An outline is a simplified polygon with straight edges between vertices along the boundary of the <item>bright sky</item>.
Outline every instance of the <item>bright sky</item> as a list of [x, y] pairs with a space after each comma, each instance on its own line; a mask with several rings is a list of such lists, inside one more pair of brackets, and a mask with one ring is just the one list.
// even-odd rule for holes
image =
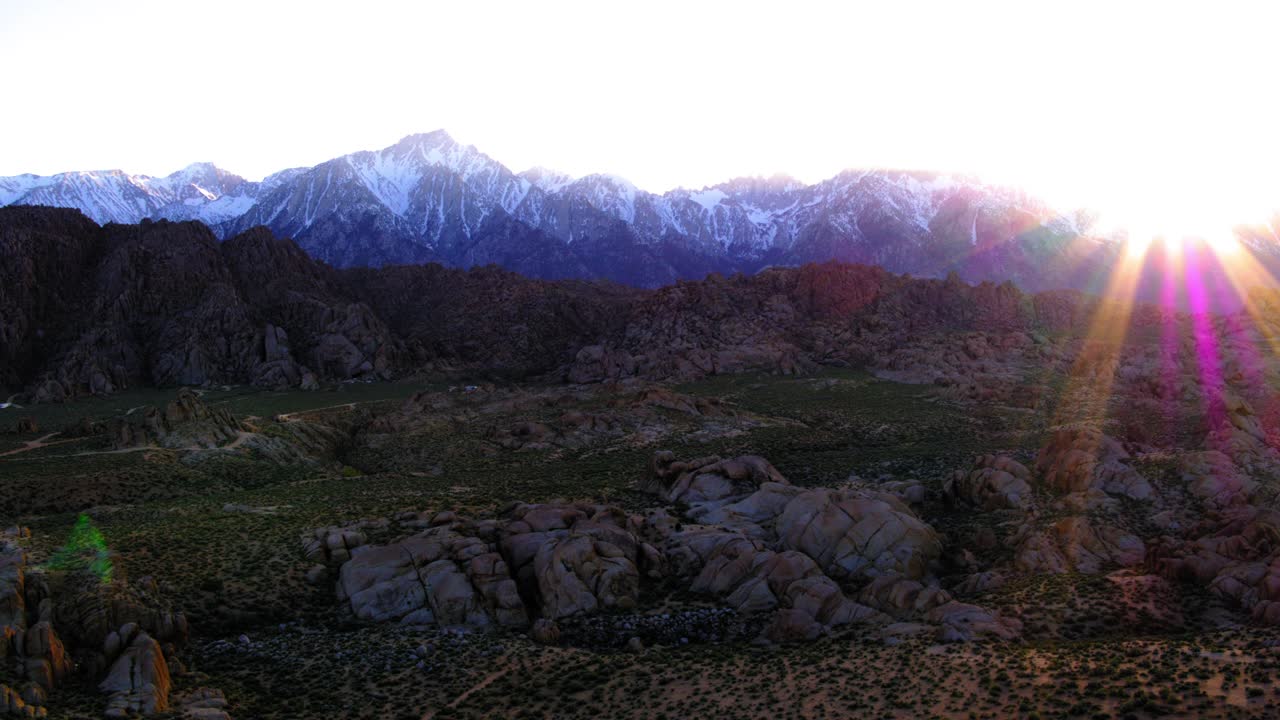
[[0, 111], [0, 175], [110, 168], [161, 175], [202, 159], [251, 178], [358, 150], [383, 148], [407, 134], [443, 128], [516, 170], [540, 164], [577, 174], [610, 171], [654, 192], [780, 171], [814, 182], [846, 168], [881, 166], [968, 172], [994, 182], [1017, 184], [1063, 207], [1089, 206], [1149, 229], [1213, 232], [1236, 221], [1264, 219], [1280, 201], [1275, 3], [1003, 2], [527, 2], [505, 3], [353, 2], [0, 0], [0, 54], [6, 110]]

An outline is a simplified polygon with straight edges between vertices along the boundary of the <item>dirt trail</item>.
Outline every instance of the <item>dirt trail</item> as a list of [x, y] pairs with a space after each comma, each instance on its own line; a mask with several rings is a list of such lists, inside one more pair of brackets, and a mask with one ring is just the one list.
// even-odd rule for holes
[[[509, 655], [509, 651], [497, 659], [494, 664], [499, 668], [491, 672], [448, 704], [447, 708], [455, 708], [473, 694], [482, 690], [507, 673], [509, 669], [502, 665]], [[432, 720], [439, 710], [429, 710], [422, 716], [421, 720]]]
[[346, 403], [324, 407], [279, 414], [277, 417], [282, 421], [288, 421], [292, 420], [297, 416], [329, 410], [344, 408], [354, 410], [359, 403], [355, 402]]
[[[61, 455], [45, 456], [53, 458], [79, 457], [84, 456], [124, 454], [152, 450], [197, 451], [210, 449], [198, 446], [164, 448], [154, 444], [108, 450], [91, 450]], [[54, 446], [75, 441], [80, 438], [74, 438], [52, 442], [42, 442], [57, 433], [52, 433], [36, 440], [28, 441], [24, 447], [0, 453], [0, 457], [18, 454], [45, 447]], [[238, 449], [254, 434], [247, 431], [239, 431], [235, 440], [217, 449]]]
[[51, 438], [61, 433], [59, 432], [54, 432], [45, 435], [34, 440], [26, 441], [23, 447], [1, 452], [0, 457], [19, 454], [42, 448], [71, 442], [75, 442], [76, 438], [67, 439], [51, 442], [45, 442]]

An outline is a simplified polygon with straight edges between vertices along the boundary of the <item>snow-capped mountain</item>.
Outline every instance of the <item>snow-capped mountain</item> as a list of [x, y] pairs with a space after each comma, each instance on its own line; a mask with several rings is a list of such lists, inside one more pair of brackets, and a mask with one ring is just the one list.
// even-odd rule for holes
[[195, 163], [164, 177], [133, 175], [117, 170], [67, 172], [49, 176], [23, 175], [0, 179], [0, 205], [20, 204], [78, 208], [96, 222], [134, 223], [143, 218], [182, 220], [198, 220], [213, 225], [241, 216], [253, 205], [259, 185], [220, 169], [210, 163]]
[[953, 270], [972, 279], [1012, 279], [1034, 289], [1063, 281], [1047, 275], [1039, 260], [1063, 251], [1082, 230], [1074, 221], [1021, 194], [962, 177], [897, 171], [849, 171], [811, 186], [785, 176], [742, 178], [698, 190], [678, 189], [660, 195], [641, 190], [625, 179], [605, 173], [576, 178], [539, 167], [517, 174], [473, 147], [457, 143], [444, 131], [409, 136], [388, 148], [345, 155], [313, 167], [285, 170], [255, 184], [202, 162], [161, 178], [111, 171], [0, 178], [0, 204], [34, 204], [76, 207], [98, 222], [135, 222], [145, 217], [204, 221], [224, 238], [261, 224], [296, 241], [314, 256], [339, 266], [435, 261], [464, 266], [494, 262], [539, 277], [598, 277], [651, 286], [711, 272], [754, 271], [768, 265], [837, 259], [878, 264], [894, 271], [937, 276]]

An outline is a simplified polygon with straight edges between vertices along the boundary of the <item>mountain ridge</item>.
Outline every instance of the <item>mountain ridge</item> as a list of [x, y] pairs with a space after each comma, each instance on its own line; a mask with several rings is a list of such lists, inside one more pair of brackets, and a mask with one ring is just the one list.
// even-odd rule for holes
[[892, 271], [937, 277], [956, 270], [970, 280], [1012, 279], [1030, 290], [1050, 288], [1039, 276], [1005, 277], [956, 260], [1006, 245], [1005, 254], [1022, 255], [1020, 233], [1041, 228], [1061, 247], [1085, 232], [1076, 216], [1060, 214], [1025, 194], [956, 175], [892, 170], [849, 170], [810, 186], [784, 175], [735, 178], [697, 190], [679, 188], [660, 194], [643, 191], [624, 178], [604, 173], [576, 177], [537, 167], [516, 173], [471, 145], [460, 145], [444, 130], [409, 135], [387, 148], [349, 153], [309, 167], [287, 169], [254, 182], [202, 162], [161, 177], [106, 171], [0, 177], [0, 204], [33, 204], [78, 208], [96, 222], [135, 223], [143, 219], [201, 220], [222, 240], [259, 225], [294, 239], [313, 256], [341, 267], [437, 261], [459, 268], [496, 261], [509, 269], [535, 277], [597, 277], [650, 288], [715, 272], [754, 272], [769, 266], [837, 259], [882, 265]]

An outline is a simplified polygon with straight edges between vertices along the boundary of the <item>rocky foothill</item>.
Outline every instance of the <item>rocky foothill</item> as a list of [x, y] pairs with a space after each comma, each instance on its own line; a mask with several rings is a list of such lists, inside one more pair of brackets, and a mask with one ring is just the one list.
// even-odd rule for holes
[[[317, 388], [322, 382], [466, 373], [513, 379], [542, 374], [579, 384], [632, 378], [675, 382], [748, 369], [797, 374], [825, 365], [868, 367], [888, 378], [939, 385], [956, 398], [1037, 404], [1037, 397], [1019, 382], [1028, 366], [1067, 370], [1082, 348], [1060, 334], [1085, 329], [1099, 302], [1074, 292], [1023, 293], [1009, 284], [971, 286], [960, 281], [912, 279], [869, 267], [836, 263], [770, 269], [751, 276], [711, 276], [650, 291], [582, 281], [535, 281], [488, 266], [465, 271], [431, 265], [335, 270], [259, 227], [220, 243], [202, 224], [162, 222], [99, 227], [73, 210], [30, 207], [0, 208], [0, 273], [11, 279], [1, 291], [0, 384], [32, 402], [60, 401], [140, 386], [248, 384], [266, 388]], [[1143, 306], [1133, 313], [1133, 325], [1170, 321], [1186, 327], [1189, 319]], [[1221, 333], [1250, 333], [1250, 329], [1221, 324]]]

